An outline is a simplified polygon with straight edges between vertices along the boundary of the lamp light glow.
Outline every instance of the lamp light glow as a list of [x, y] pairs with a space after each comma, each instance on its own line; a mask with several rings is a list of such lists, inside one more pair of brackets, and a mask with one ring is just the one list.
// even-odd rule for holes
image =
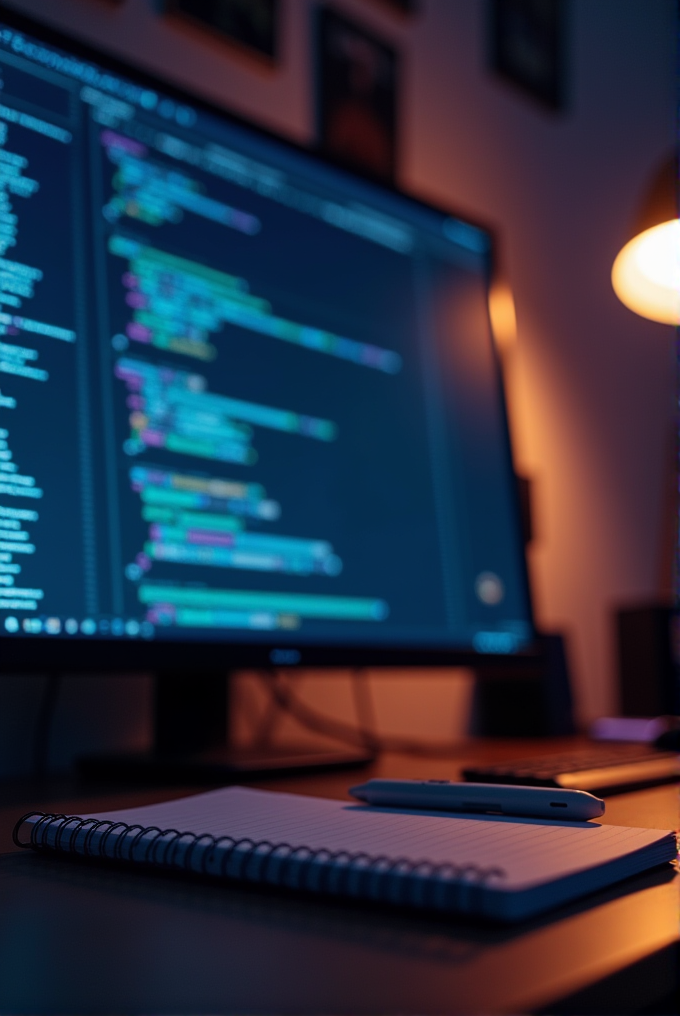
[[493, 335], [498, 349], [502, 352], [515, 344], [517, 337], [517, 328], [514, 298], [510, 286], [504, 282], [496, 281], [491, 287], [489, 293], [489, 311]]
[[680, 325], [680, 219], [672, 219], [645, 230], [625, 245], [616, 258], [612, 270], [612, 284], [618, 298], [632, 311], [652, 320], [673, 325]]

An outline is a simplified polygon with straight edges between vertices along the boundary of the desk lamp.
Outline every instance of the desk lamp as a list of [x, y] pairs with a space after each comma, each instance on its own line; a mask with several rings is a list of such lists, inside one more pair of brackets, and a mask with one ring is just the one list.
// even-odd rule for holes
[[644, 203], [632, 238], [626, 243], [617, 256], [612, 267], [612, 284], [617, 296], [630, 309], [642, 316], [658, 322], [674, 325], [680, 324], [680, 220], [678, 216], [678, 157], [676, 153], [665, 162], [657, 173]]
[[[658, 171], [646, 196], [632, 237], [619, 252], [612, 267], [612, 285], [619, 299], [632, 311], [651, 320], [676, 326], [680, 324], [680, 221], [678, 217], [678, 157], [676, 153], [665, 161]], [[611, 721], [613, 736], [626, 736], [623, 725], [632, 721], [628, 717], [657, 712], [677, 712], [678, 697], [676, 664], [672, 648], [673, 607], [655, 606], [620, 611], [617, 618], [619, 640], [622, 705], [625, 718]], [[669, 728], [657, 741], [658, 746], [675, 750], [680, 742], [680, 732], [670, 719], [665, 723]], [[640, 681], [643, 671], [649, 679]], [[648, 721], [632, 720], [641, 725]]]

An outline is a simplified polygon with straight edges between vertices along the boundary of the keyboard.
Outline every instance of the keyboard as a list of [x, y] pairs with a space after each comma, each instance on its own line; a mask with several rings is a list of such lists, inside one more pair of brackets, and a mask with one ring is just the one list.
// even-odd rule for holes
[[680, 780], [680, 755], [674, 752], [662, 752], [647, 744], [615, 743], [578, 748], [565, 753], [524, 758], [496, 765], [469, 766], [463, 770], [463, 779], [471, 782], [513, 784], [529, 786], [558, 787], [591, 791], [618, 790]]

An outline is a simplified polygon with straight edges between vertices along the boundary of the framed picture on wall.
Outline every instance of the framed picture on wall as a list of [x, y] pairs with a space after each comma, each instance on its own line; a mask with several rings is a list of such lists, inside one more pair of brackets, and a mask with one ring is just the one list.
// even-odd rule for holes
[[490, 59], [492, 70], [506, 80], [511, 82], [546, 107], [555, 110], [563, 109], [565, 102], [565, 21], [564, 0], [490, 0]]
[[389, 183], [394, 182], [397, 147], [397, 115], [398, 57], [395, 49], [370, 31], [328, 8], [317, 11], [317, 61], [317, 138], [320, 151], [335, 161]]
[[409, 15], [415, 13], [418, 8], [418, 0], [378, 0], [376, 1], [398, 13], [404, 15]]
[[177, 15], [240, 47], [264, 57], [271, 61], [276, 60], [278, 53], [278, 28], [279, 0], [165, 0], [165, 9], [168, 14]]

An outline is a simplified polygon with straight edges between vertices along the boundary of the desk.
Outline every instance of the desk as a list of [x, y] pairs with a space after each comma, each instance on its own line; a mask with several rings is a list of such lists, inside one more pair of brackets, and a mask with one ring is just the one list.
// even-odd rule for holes
[[[20, 803], [0, 809], [0, 885], [0, 1011], [16, 1013], [443, 1013], [678, 1013], [678, 876], [657, 870], [510, 930], [476, 923], [279, 893], [269, 889], [210, 884], [137, 871], [119, 871], [9, 850], [10, 823], [25, 809]], [[671, 785], [608, 798], [605, 822], [665, 828], [678, 828], [678, 787]], [[361, 775], [450, 777], [467, 761], [488, 760], [490, 749], [476, 744], [455, 759], [434, 761], [386, 755]], [[342, 799], [353, 774], [337, 773], [256, 782], [258, 786]], [[180, 795], [169, 792], [139, 792], [49, 802], [50, 810], [74, 812], [134, 805]], [[527, 754], [526, 741], [506, 753]]]

